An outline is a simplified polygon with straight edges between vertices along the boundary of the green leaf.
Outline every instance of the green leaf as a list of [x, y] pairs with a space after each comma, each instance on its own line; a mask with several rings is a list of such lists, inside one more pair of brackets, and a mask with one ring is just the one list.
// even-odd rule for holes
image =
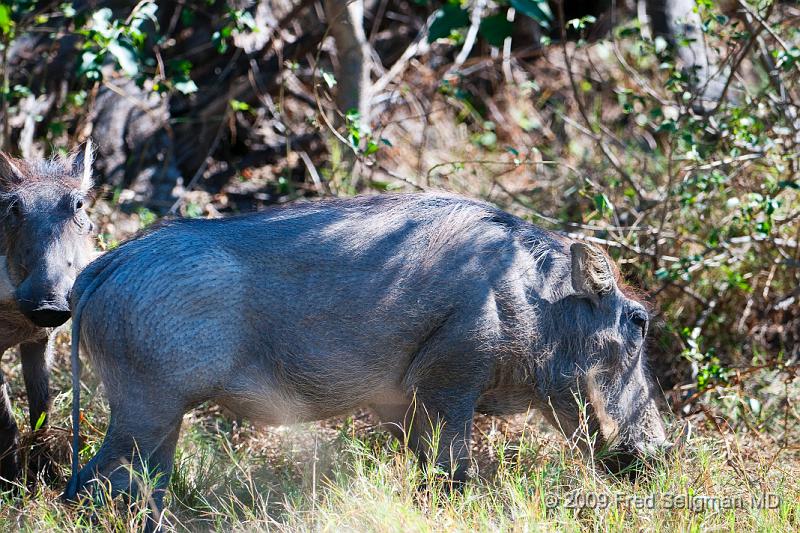
[[101, 59], [95, 52], [88, 50], [82, 53], [81, 58], [81, 63], [78, 70], [79, 74], [83, 76], [86, 76], [91, 79], [95, 79], [99, 78], [99, 71]]
[[155, 25], [159, 24], [156, 15], [158, 8], [155, 2], [147, 2], [138, 4], [138, 8], [134, 11], [131, 26], [138, 29], [145, 20], [151, 20]]
[[337, 82], [333, 74], [324, 70], [321, 69], [321, 74], [328, 88], [333, 88], [336, 84]]
[[466, 27], [469, 23], [469, 16], [467, 11], [458, 4], [447, 3], [435, 13], [435, 18], [429, 29], [428, 36], [428, 42], [431, 43], [441, 38], [445, 38], [450, 36], [452, 31], [456, 29]]
[[346, 111], [345, 116], [346, 122], [349, 124], [358, 124], [360, 120], [360, 113], [356, 108], [351, 108]]
[[215, 31], [212, 35], [212, 43], [216, 49], [218, 53], [223, 54], [227, 51], [228, 45], [225, 38], [220, 31]]
[[47, 414], [46, 412], [42, 412], [38, 418], [35, 424], [34, 431], [36, 431], [40, 429], [44, 424], [46, 420]]
[[231, 108], [235, 111], [249, 111], [250, 109], [250, 105], [245, 102], [240, 101], [235, 99], [231, 99], [230, 104]]
[[757, 416], [761, 413], [762, 408], [762, 404], [761, 403], [758, 399], [754, 398], [749, 398], [748, 400], [748, 404], [752, 412]]
[[151, 225], [157, 221], [157, 215], [145, 207], [141, 207], [138, 211], [139, 219], [140, 229], [143, 229]]
[[195, 19], [195, 12], [189, 8], [183, 7], [181, 13], [181, 21], [184, 26], [193, 26]]
[[193, 65], [190, 61], [183, 59], [179, 60], [174, 60], [170, 62], [170, 69], [180, 73], [186, 76], [189, 76]]
[[186, 206], [184, 216], [187, 218], [198, 218], [202, 217], [204, 213], [204, 209], [198, 203], [191, 202]]
[[115, 40], [112, 40], [108, 46], [108, 50], [116, 59], [123, 71], [129, 76], [134, 76], [138, 74], [139, 70], [139, 66], [135, 51], [130, 46]]
[[369, 140], [365, 149], [364, 150], [364, 154], [367, 155], [371, 155], [375, 153], [379, 150], [379, 145], [375, 142], [371, 140]]
[[508, 21], [505, 14], [497, 14], [483, 19], [480, 24], [479, 29], [480, 34], [484, 37], [489, 44], [496, 47], [502, 46], [505, 39], [511, 36], [513, 28], [512, 22]]
[[536, 21], [539, 25], [546, 29], [550, 28], [550, 22], [554, 20], [554, 18], [549, 6], [547, 0], [510, 0], [510, 4], [518, 11], [531, 18]]
[[194, 81], [188, 78], [181, 81], [177, 81], [174, 85], [175, 89], [184, 94], [191, 94], [197, 92], [198, 88]]
[[671, 120], [665, 120], [660, 123], [656, 129], [657, 132], [664, 132], [662, 131], [671, 132], [677, 132], [677, 126], [675, 122]]
[[113, 14], [109, 8], [101, 8], [92, 15], [91, 22], [89, 26], [90, 28], [106, 39], [112, 39], [114, 36], [114, 30], [112, 26], [111, 21]]
[[598, 194], [593, 197], [593, 201], [596, 209], [601, 216], [605, 216], [611, 213], [614, 209], [613, 205], [609, 199], [605, 194]]
[[10, 7], [4, 4], [0, 4], [0, 30], [4, 35], [8, 35], [11, 31], [13, 24], [11, 17], [11, 11]]
[[596, 16], [588, 15], [583, 17], [575, 19], [572, 19], [567, 22], [567, 26], [571, 27], [575, 30], [582, 30], [586, 28], [590, 25], [596, 23]]
[[73, 6], [70, 2], [64, 2], [59, 6], [65, 18], [72, 18], [76, 16], [76, 11]]
[[390, 189], [391, 183], [389, 182], [373, 179], [369, 180], [369, 186], [374, 189], [382, 191], [386, 191]]
[[494, 148], [497, 142], [497, 134], [493, 131], [489, 130], [482, 133], [477, 136], [476, 140], [478, 144], [486, 148]]

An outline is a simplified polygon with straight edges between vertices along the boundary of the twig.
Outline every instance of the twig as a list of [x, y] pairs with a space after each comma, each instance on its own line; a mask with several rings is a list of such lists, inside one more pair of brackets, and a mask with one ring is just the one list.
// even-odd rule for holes
[[752, 153], [734, 157], [727, 158], [720, 160], [700, 165], [694, 165], [685, 167], [680, 170], [683, 172], [691, 172], [697, 170], [710, 170], [722, 166], [741, 163], [747, 161], [764, 158], [764, 154], [758, 153]]
[[[572, 69], [572, 62], [567, 48], [563, 0], [557, 1], [558, 9], [558, 14], [561, 37], [561, 45], [570, 83], [579, 112], [586, 125], [591, 128], [592, 124], [585, 109]], [[622, 168], [621, 164], [616, 156], [602, 140], [600, 136], [594, 135], [594, 139], [598, 141], [598, 145], [606, 158], [622, 178], [631, 186], [641, 203], [645, 198], [639, 187], [628, 173]]]
[[382, 21], [386, 11], [388, 4], [388, 0], [381, 0], [373, 19], [373, 23], [369, 34], [368, 41], [371, 47], [373, 47], [375, 38], [377, 36], [381, 21]]
[[299, 151], [298, 153], [309, 173], [317, 189], [318, 194], [322, 195], [326, 194], [330, 195], [331, 192], [324, 183], [306, 151]]
[[[319, 70], [320, 57], [322, 52], [322, 46], [328, 35], [333, 21], [330, 21], [319, 43], [314, 61], [314, 65], [312, 71], [312, 85], [313, 97], [316, 104], [318, 113], [327, 128], [340, 142], [344, 146], [353, 152], [356, 157], [358, 157], [358, 150], [342, 135], [338, 132], [336, 128], [330, 120], [322, 105], [322, 101], [319, 94], [319, 78], [318, 74]], [[339, 16], [344, 12], [342, 11]]]
[[716, 105], [711, 113], [711, 114], [715, 114], [724, 101], [728, 90], [743, 60], [744, 60], [752, 46], [763, 29], [764, 26], [760, 27], [753, 33], [732, 64], [730, 72], [723, 87]]
[[417, 190], [423, 191], [429, 190], [427, 188], [401, 175], [379, 163], [378, 162], [377, 167], [388, 175], [393, 178], [403, 182], [413, 187]]
[[707, 393], [711, 392], [717, 387], [735, 387], [742, 383], [746, 377], [763, 370], [776, 370], [793, 375], [800, 371], [800, 365], [797, 364], [787, 365], [775, 361], [765, 364], [748, 367], [734, 367], [729, 369], [735, 372], [735, 375], [723, 383], [716, 383], [702, 390], [697, 391], [684, 400], [679, 400], [675, 409], [677, 413], [683, 406], [694, 403], [698, 399]]
[[[511, 67], [511, 60], [512, 38], [511, 36], [504, 38], [502, 53], [502, 69], [506, 83], [509, 84], [513, 83], [514, 79]], [[514, 8], [508, 8], [506, 16], [506, 20], [511, 23], [513, 23], [515, 19], [516, 11]]]
[[[757, 12], [752, 9], [752, 7], [742, 0], [737, 0], [740, 7], [763, 27], [775, 40], [784, 50], [787, 54], [791, 54], [791, 47], [771, 28], [766, 20]], [[794, 66], [800, 73], [800, 66], [795, 61]], [[773, 2], [769, 2], [770, 6], [774, 3]]]
[[2, 98], [2, 112], [3, 116], [2, 133], [2, 139], [0, 139], [0, 149], [4, 149], [6, 144], [9, 142], [9, 113], [8, 96], [9, 74], [7, 66], [9, 43], [8, 39], [5, 36], [3, 40], [2, 62], [0, 66], [3, 72], [2, 85], [0, 88], [0, 98]]
[[377, 80], [372, 86], [372, 95], [375, 96], [381, 92], [398, 76], [405, 70], [410, 60], [418, 54], [427, 52], [429, 47], [426, 39], [428, 34], [428, 29], [436, 17], [436, 12], [430, 15], [414, 40], [401, 56], [392, 66], [387, 73]]
[[487, 0], [475, 0], [470, 19], [470, 25], [462, 48], [448, 72], [451, 73], [457, 70], [466, 60], [469, 56], [476, 41], [483, 12], [487, 4]]

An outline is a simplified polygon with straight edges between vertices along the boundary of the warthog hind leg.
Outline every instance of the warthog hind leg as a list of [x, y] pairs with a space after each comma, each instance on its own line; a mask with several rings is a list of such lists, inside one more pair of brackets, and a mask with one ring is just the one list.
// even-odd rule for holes
[[149, 409], [124, 407], [116, 409], [112, 402], [110, 424], [102, 445], [95, 456], [81, 470], [71, 493], [64, 494], [66, 499], [73, 500], [83, 491], [101, 500], [122, 495], [134, 502], [144, 497], [152, 509], [150, 529], [158, 522], [163, 505], [163, 498], [172, 472], [175, 451], [180, 430], [182, 412], [167, 416], [163, 405], [159, 411], [154, 407]]

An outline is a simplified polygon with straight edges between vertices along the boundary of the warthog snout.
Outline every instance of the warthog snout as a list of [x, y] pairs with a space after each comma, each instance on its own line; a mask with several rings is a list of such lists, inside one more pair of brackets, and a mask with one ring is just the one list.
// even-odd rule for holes
[[52, 328], [60, 326], [69, 320], [71, 313], [68, 305], [64, 304], [59, 305], [48, 303], [35, 308], [31, 306], [28, 308], [22, 308], [22, 304], [20, 304], [23, 314], [37, 326], [48, 328]]
[[68, 294], [48, 294], [44, 296], [36, 294], [37, 291], [31, 290], [31, 283], [24, 283], [18, 288], [16, 297], [19, 308], [22, 313], [37, 326], [42, 327], [52, 328], [60, 326], [70, 319], [71, 313], [68, 301]]
[[25, 313], [28, 318], [36, 325], [40, 327], [53, 328], [60, 326], [66, 322], [71, 316], [69, 309], [45, 308], [41, 308], [29, 313]]
[[613, 475], [627, 478], [633, 481], [643, 474], [649, 471], [648, 466], [656, 464], [669, 456], [676, 449], [672, 442], [665, 440], [638, 443], [631, 445], [618, 447], [600, 454], [598, 461], [607, 471]]

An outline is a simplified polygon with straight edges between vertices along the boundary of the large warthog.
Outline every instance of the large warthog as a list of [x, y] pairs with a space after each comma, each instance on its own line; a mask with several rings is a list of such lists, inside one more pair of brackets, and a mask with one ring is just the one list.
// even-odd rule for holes
[[[0, 355], [13, 346], [19, 345], [24, 380], [29, 403], [30, 425], [35, 430], [45, 426], [50, 401], [49, 386], [49, 369], [54, 328], [66, 322], [70, 315], [69, 295], [78, 272], [93, 258], [93, 226], [85, 210], [86, 197], [91, 187], [91, 148], [88, 144], [68, 157], [37, 161], [18, 160], [0, 152], [0, 251], [3, 255], [0, 270]], [[0, 477], [7, 481], [14, 480], [19, 475], [18, 432], [3, 376], [0, 372]]]
[[[648, 454], [666, 446], [665, 432], [656, 403], [657, 392], [647, 374], [644, 347], [649, 315], [643, 306], [626, 294], [608, 257], [597, 248], [543, 230], [486, 204], [452, 196], [405, 193], [302, 204], [224, 220], [175, 220], [132, 240], [89, 265], [77, 279], [73, 293], [73, 366], [78, 371], [78, 348], [84, 349], [105, 386], [111, 412], [108, 430], [99, 452], [72, 480], [65, 495], [70, 500], [95, 479], [109, 479], [114, 492], [132, 490], [128, 465], [158, 476], [157, 507], [169, 477], [184, 412], [202, 402], [213, 401], [260, 424], [277, 424], [324, 419], [368, 407], [425, 460], [433, 461], [461, 481], [466, 477], [473, 414], [518, 414], [535, 407], [567, 434], [597, 435], [596, 444], [616, 448], [627, 458]], [[437, 453], [430, 446], [433, 426], [440, 427]]]

